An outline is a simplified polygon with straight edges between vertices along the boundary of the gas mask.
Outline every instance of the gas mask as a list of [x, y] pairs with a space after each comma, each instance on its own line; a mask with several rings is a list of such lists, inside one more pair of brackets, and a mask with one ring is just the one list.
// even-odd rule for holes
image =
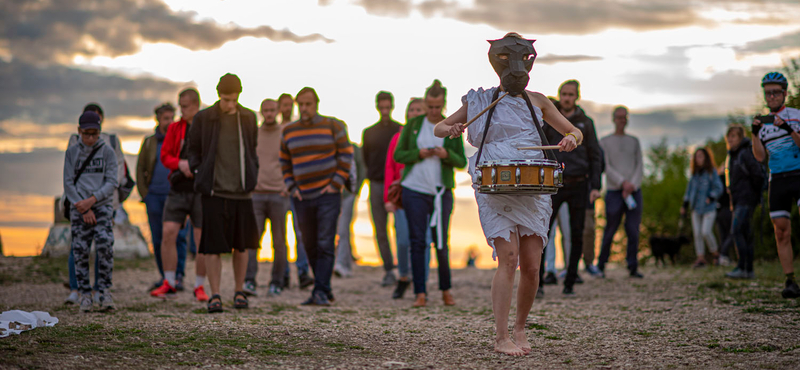
[[531, 70], [536, 56], [537, 55], [533, 45], [534, 40], [527, 40], [511, 36], [507, 36], [497, 40], [487, 40], [491, 45], [488, 53], [490, 62], [493, 68], [500, 78], [502, 87], [513, 96], [521, 94], [525, 89], [530, 79], [528, 74]]

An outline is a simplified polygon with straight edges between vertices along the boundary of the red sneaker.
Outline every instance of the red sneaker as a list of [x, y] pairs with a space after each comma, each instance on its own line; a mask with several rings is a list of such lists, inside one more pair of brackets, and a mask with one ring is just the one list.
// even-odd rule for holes
[[176, 290], [174, 287], [170, 286], [166, 279], [165, 279], [160, 287], [151, 291], [150, 294], [151, 296], [159, 298], [174, 298], [176, 295]]
[[207, 302], [209, 298], [205, 292], [203, 287], [202, 285], [194, 289], [194, 296], [196, 297], [197, 301], [203, 302]]

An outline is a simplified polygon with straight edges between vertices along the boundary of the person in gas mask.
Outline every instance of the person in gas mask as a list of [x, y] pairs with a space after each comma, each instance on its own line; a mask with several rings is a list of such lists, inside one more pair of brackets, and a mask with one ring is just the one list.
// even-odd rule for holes
[[[482, 148], [469, 161], [469, 169], [475, 183], [476, 165], [480, 158], [487, 160], [518, 159], [542, 159], [546, 156], [540, 151], [518, 151], [517, 147], [542, 145], [541, 120], [545, 120], [564, 137], [558, 144], [560, 151], [573, 151], [582, 140], [582, 132], [572, 125], [544, 95], [525, 90], [536, 54], [532, 40], [526, 40], [516, 33], [510, 33], [498, 40], [490, 40], [489, 61], [500, 78], [500, 86], [486, 90], [481, 88], [470, 90], [462, 99], [462, 108], [436, 125], [435, 135], [439, 137], [459, 137], [464, 131], [464, 121], [475, 116], [499, 97], [501, 90], [510, 93], [485, 115], [481, 116], [470, 128], [467, 139], [471, 145]], [[531, 350], [525, 331], [526, 321], [537, 291], [543, 247], [546, 243], [551, 212], [551, 195], [489, 195], [476, 192], [481, 224], [488, 244], [494, 249], [493, 258], [500, 260], [492, 284], [492, 305], [496, 326], [495, 351], [515, 356], [527, 355]], [[507, 331], [516, 267], [521, 268], [521, 278], [517, 294], [517, 310], [512, 339]]]

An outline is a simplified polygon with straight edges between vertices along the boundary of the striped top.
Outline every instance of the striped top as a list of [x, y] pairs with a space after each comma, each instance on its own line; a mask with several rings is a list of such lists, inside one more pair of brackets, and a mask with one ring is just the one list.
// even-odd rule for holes
[[289, 192], [293, 192], [295, 188], [299, 189], [303, 199], [313, 199], [319, 197], [323, 189], [330, 184], [341, 190], [348, 179], [353, 156], [353, 149], [349, 141], [345, 123], [334, 118], [317, 115], [310, 122], [296, 121], [285, 126], [281, 140], [280, 161], [284, 181]]

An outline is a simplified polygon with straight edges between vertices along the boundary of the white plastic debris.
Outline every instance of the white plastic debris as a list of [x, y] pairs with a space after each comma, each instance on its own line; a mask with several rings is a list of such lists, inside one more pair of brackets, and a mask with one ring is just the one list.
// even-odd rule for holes
[[12, 334], [19, 334], [24, 331], [33, 329], [37, 327], [53, 326], [59, 322], [58, 318], [51, 316], [48, 312], [38, 311], [28, 312], [17, 310], [10, 311], [6, 311], [0, 314], [0, 338], [4, 338]]

